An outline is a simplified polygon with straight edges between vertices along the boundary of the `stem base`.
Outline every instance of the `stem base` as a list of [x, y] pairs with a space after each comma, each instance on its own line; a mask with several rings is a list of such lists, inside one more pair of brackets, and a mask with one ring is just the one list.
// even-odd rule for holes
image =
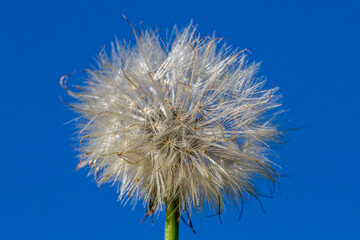
[[180, 200], [176, 199], [166, 206], [166, 211], [165, 230], [165, 240], [178, 240], [179, 238], [179, 222], [180, 214], [179, 205], [179, 201]]

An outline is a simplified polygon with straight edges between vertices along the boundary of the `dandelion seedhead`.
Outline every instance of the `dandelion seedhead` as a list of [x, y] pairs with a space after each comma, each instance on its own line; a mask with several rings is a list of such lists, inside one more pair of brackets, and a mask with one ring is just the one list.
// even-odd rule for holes
[[279, 106], [278, 88], [263, 89], [265, 81], [257, 75], [259, 64], [246, 62], [247, 51], [235, 51], [221, 43], [222, 39], [213, 37], [199, 37], [194, 26], [190, 26], [181, 31], [175, 29], [172, 39], [164, 44], [156, 32], [148, 30], [138, 34], [134, 31], [137, 45], [121, 44], [117, 41], [112, 46], [111, 55], [102, 50], [99, 56], [98, 66], [88, 71], [89, 75], [83, 86], [77, 86], [77, 92], [70, 91], [66, 86], [66, 77], [61, 78], [61, 84], [69, 94], [78, 101], [70, 105], [80, 116], [81, 121], [79, 133], [81, 159], [78, 168], [89, 166], [99, 185], [108, 182], [116, 185], [119, 193], [119, 199], [126, 202], [131, 199], [135, 202], [142, 201], [149, 214], [162, 210], [168, 202], [177, 201], [181, 210], [186, 212], [189, 217], [194, 207], [202, 210], [206, 201], [217, 214], [224, 209], [224, 201], [236, 205], [241, 204], [244, 198], [259, 196], [253, 184], [255, 178], [263, 178], [273, 180], [277, 173], [272, 167], [273, 163], [267, 157], [271, 151], [269, 144], [278, 140], [282, 132], [272, 122]]

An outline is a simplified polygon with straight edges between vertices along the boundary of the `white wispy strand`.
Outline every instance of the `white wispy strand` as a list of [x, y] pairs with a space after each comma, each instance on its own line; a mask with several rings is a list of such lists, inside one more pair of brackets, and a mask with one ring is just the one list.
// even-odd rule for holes
[[89, 76], [84, 86], [78, 87], [79, 93], [70, 92], [63, 83], [66, 91], [79, 101], [69, 106], [79, 113], [84, 122], [79, 131], [80, 146], [82, 151], [79, 168], [89, 165], [99, 185], [109, 181], [117, 185], [120, 199], [125, 200], [132, 199], [135, 203], [140, 200], [152, 211], [161, 210], [165, 203], [178, 198], [182, 209], [186, 209], [191, 212], [192, 206], [202, 209], [206, 200], [216, 212], [223, 207], [224, 200], [238, 205], [243, 198], [250, 195], [254, 197], [258, 196], [252, 182], [256, 178], [263, 177], [274, 181], [276, 172], [267, 156], [271, 151], [269, 144], [279, 139], [280, 131], [272, 123], [272, 119], [276, 112], [272, 109], [279, 107], [277, 88], [263, 90], [264, 80], [257, 75], [259, 64], [253, 63], [249, 64], [246, 60], [246, 51], [233, 51], [224, 45], [220, 45], [221, 39], [210, 37], [201, 38], [191, 26], [179, 32], [175, 30], [175, 36], [167, 48], [155, 32], [147, 31], [136, 37], [137, 44], [131, 47], [127, 44], [121, 44], [117, 41], [113, 45], [111, 55], [101, 52], [96, 70], [88, 70]]

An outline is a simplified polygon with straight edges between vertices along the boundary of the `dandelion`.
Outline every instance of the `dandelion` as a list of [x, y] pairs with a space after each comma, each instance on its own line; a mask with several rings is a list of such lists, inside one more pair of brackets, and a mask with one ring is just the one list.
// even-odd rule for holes
[[108, 182], [117, 185], [120, 200], [126, 203], [131, 199], [135, 205], [140, 200], [147, 209], [146, 216], [163, 210], [166, 205], [166, 239], [177, 239], [178, 222], [181, 215], [186, 216], [189, 220], [194, 209], [203, 209], [206, 201], [216, 215], [224, 210], [226, 202], [239, 207], [247, 197], [253, 197], [257, 199], [259, 195], [253, 184], [254, 179], [262, 178], [273, 181], [277, 173], [268, 157], [271, 152], [270, 144], [278, 140], [281, 132], [272, 121], [280, 105], [279, 100], [278, 88], [263, 89], [265, 82], [263, 78], [257, 75], [259, 64], [246, 62], [247, 50], [240, 51], [234, 50], [221, 43], [222, 39], [213, 37], [202, 37], [196, 33], [196, 28], [191, 25], [180, 32], [175, 29], [173, 38], [165, 44], [157, 33], [150, 30], [138, 33], [133, 28], [137, 45], [121, 44], [117, 41], [112, 45], [111, 54], [102, 51], [99, 56], [98, 66], [88, 72], [88, 77], [82, 87], [77, 86], [78, 92], [70, 91], [66, 86], [67, 75], [61, 79], [61, 86], [78, 101], [68, 105], [80, 114], [80, 129], [78, 133], [81, 153], [78, 168], [89, 166], [98, 185]]

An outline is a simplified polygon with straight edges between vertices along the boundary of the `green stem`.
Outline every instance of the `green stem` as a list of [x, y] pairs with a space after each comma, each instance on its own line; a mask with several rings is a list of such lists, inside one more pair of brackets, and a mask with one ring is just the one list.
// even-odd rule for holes
[[179, 238], [179, 222], [180, 214], [179, 205], [179, 201], [180, 200], [176, 199], [166, 206], [166, 212], [165, 231], [165, 240], [178, 240]]

